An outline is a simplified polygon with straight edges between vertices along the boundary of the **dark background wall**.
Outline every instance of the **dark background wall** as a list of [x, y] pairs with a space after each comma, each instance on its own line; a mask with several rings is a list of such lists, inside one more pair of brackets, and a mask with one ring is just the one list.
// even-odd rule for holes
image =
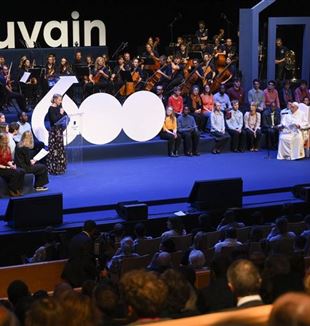
[[[236, 32], [238, 28], [239, 7], [249, 8], [260, 1], [254, 0], [217, 0], [213, 1], [205, 0], [178, 1], [171, 0], [151, 2], [135, 1], [98, 0], [79, 2], [55, 0], [51, 2], [46, 2], [41, 10], [37, 2], [28, 2], [26, 6], [22, 6], [18, 0], [11, 0], [8, 7], [2, 12], [0, 22], [0, 40], [4, 39], [6, 35], [6, 21], [25, 21], [27, 28], [32, 29], [34, 21], [65, 20], [71, 21], [71, 12], [76, 9], [80, 14], [80, 21], [98, 19], [105, 21], [107, 32], [107, 43], [112, 53], [123, 40], [129, 42], [129, 50], [135, 51], [138, 46], [144, 44], [149, 36], [160, 36], [161, 46], [169, 45], [170, 39], [170, 24], [176, 16], [183, 16], [174, 25], [173, 31], [175, 36], [194, 33], [197, 28], [197, 22], [201, 19], [206, 21], [210, 35], [214, 35], [222, 26], [226, 32], [229, 28], [233, 41], [237, 41]], [[267, 16], [306, 16], [310, 15], [306, 0], [291, 1], [287, 0], [278, 0], [261, 14], [261, 34], [263, 34], [264, 24]], [[223, 16], [227, 17], [231, 24], [226, 22]], [[34, 10], [40, 10], [39, 14], [35, 14]], [[45, 9], [50, 3], [51, 9]], [[23, 46], [17, 43], [18, 48]], [[286, 34], [284, 30], [280, 34]]]
[[[35, 21], [65, 20], [72, 21], [71, 12], [75, 10], [80, 13], [79, 21], [99, 19], [105, 23], [107, 32], [107, 44], [110, 57], [123, 41], [128, 43], [126, 50], [134, 54], [139, 54], [149, 36], [160, 37], [159, 51], [164, 53], [171, 40], [171, 29], [169, 25], [176, 17], [180, 17], [173, 26], [174, 41], [178, 35], [189, 35], [194, 34], [197, 28], [198, 19], [205, 20], [211, 38], [221, 28], [225, 28], [225, 36], [231, 36], [234, 42], [238, 42], [237, 32], [239, 21], [239, 8], [249, 8], [258, 3], [258, 0], [193, 0], [189, 1], [181, 0], [158, 0], [154, 2], [136, 1], [98, 0], [79, 2], [56, 0], [52, 2], [46, 2], [41, 10], [37, 2], [28, 2], [26, 6], [21, 6], [17, 0], [12, 0], [9, 7], [2, 13], [0, 21], [0, 40], [4, 40], [7, 34], [6, 27], [6, 21], [25, 21], [28, 30], [32, 30]], [[260, 40], [267, 44], [267, 20], [269, 16], [309, 16], [308, 0], [299, 0], [294, 2], [290, 0], [278, 0], [260, 15]], [[280, 27], [277, 35], [283, 37], [285, 45], [296, 52], [298, 63], [300, 60], [303, 28], [294, 26], [292, 27]], [[22, 48], [23, 46], [19, 40], [21, 36], [17, 33], [16, 38], [16, 47]], [[41, 47], [45, 47], [41, 32], [38, 39]], [[94, 46], [98, 45], [96, 33], [93, 35]], [[39, 9], [40, 13], [36, 14], [33, 9]], [[45, 9], [50, 4], [50, 9]], [[71, 26], [69, 22], [69, 34]], [[57, 31], [54, 36], [57, 37]]]

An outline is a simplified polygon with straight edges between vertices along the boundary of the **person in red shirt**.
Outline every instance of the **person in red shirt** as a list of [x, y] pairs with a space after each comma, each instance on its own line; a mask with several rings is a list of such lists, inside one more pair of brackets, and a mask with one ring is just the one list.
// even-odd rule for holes
[[13, 197], [20, 196], [22, 195], [22, 191], [24, 180], [24, 176], [25, 172], [23, 169], [17, 168], [12, 159], [11, 152], [9, 146], [9, 140], [6, 134], [2, 133], [0, 135], [0, 176], [7, 182], [9, 191], [9, 195]]
[[173, 93], [169, 98], [168, 101], [168, 106], [173, 108], [173, 110], [175, 114], [177, 117], [181, 115], [183, 112], [183, 98], [181, 95], [181, 90], [179, 86], [178, 86], [174, 88]]

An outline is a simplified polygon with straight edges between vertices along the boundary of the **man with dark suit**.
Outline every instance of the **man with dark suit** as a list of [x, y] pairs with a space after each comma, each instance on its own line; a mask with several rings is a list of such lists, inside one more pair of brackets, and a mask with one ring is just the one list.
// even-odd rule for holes
[[62, 278], [70, 283], [74, 287], [78, 287], [82, 285], [84, 281], [89, 280], [95, 280], [98, 274], [96, 266], [96, 262], [94, 254], [94, 236], [97, 231], [97, 227], [95, 221], [91, 220], [88, 220], [84, 222], [83, 230], [71, 239], [69, 245], [69, 258], [65, 266], [62, 274]]
[[237, 309], [241, 308], [245, 308], [258, 306], [264, 304], [259, 294], [260, 287], [262, 281], [258, 270], [254, 264], [250, 261], [245, 259], [240, 259], [233, 262], [230, 266], [227, 271], [227, 277], [228, 285], [231, 290], [236, 298], [237, 302]]
[[262, 132], [267, 135], [266, 136], [266, 140], [267, 148], [270, 149], [276, 149], [277, 147], [279, 135], [279, 131], [278, 127], [281, 123], [281, 116], [280, 109], [277, 108], [275, 102], [273, 102], [270, 107], [265, 110], [262, 115]]

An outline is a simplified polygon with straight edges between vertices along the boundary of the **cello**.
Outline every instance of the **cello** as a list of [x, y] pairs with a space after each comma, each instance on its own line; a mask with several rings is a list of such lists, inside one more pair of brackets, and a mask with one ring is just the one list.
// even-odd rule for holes
[[229, 67], [234, 63], [237, 61], [235, 60], [231, 60], [225, 67], [221, 68], [217, 75], [214, 78], [212, 83], [210, 87], [212, 93], [216, 92], [220, 87], [223, 83], [224, 84], [232, 78], [233, 74], [229, 71]]
[[[181, 95], [184, 96], [189, 94], [192, 87], [195, 84], [199, 77], [197, 73], [196, 72], [198, 68], [204, 64], [204, 62], [202, 62], [193, 69], [194, 70], [190, 72], [188, 76], [180, 86], [181, 86]], [[193, 59], [193, 65], [195, 61], [198, 62], [196, 59]]]

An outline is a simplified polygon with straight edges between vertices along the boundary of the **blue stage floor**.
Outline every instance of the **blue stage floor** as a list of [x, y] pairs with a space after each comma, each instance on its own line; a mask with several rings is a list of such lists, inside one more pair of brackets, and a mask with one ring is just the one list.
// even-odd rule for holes
[[[309, 159], [294, 161], [280, 161], [276, 159], [276, 153], [271, 151], [271, 158], [266, 158], [266, 151], [255, 153], [223, 153], [219, 155], [204, 153], [199, 157], [183, 157], [173, 158], [162, 156], [154, 156], [131, 158], [105, 159], [92, 161], [69, 163], [66, 174], [59, 176], [50, 176], [49, 190], [46, 194], [63, 192], [63, 204], [65, 209], [114, 204], [118, 202], [134, 200], [145, 201], [184, 197], [188, 196], [195, 180], [206, 180], [239, 177], [243, 178], [244, 191], [288, 187], [303, 183], [310, 183], [310, 163]], [[6, 209], [8, 198], [0, 199], [0, 215], [3, 215]]]

